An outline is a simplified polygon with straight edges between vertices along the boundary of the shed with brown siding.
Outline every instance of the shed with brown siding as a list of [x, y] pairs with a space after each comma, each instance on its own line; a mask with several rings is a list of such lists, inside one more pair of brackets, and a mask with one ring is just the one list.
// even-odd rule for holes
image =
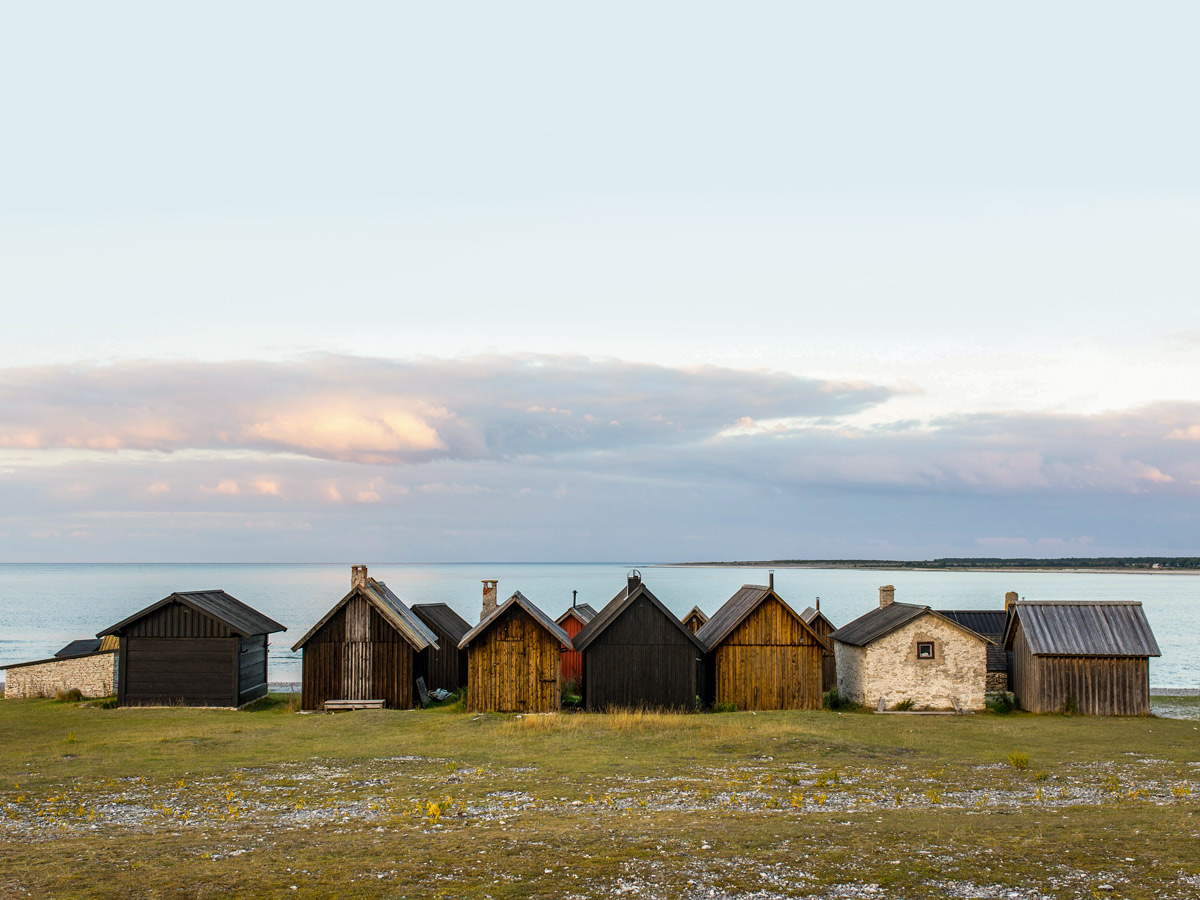
[[[557, 619], [557, 623], [573, 640], [587, 623], [597, 615], [597, 611], [591, 606], [586, 604], [574, 604]], [[562, 677], [564, 682], [571, 681], [581, 684], [582, 678], [582, 661], [580, 653], [572, 647], [563, 651], [561, 665]]]
[[329, 700], [382, 700], [389, 709], [408, 709], [414, 706], [416, 656], [431, 647], [438, 648], [437, 637], [384, 583], [368, 576], [366, 566], [353, 566], [351, 590], [292, 647], [293, 651], [302, 651], [302, 709], [321, 709]]
[[822, 652], [822, 691], [829, 691], [837, 686], [836, 665], [836, 657], [830, 636], [837, 628], [820, 610], [818, 597], [818, 607], [807, 607], [800, 615], [802, 620], [807, 624], [825, 641], [827, 646]]
[[708, 647], [710, 665], [713, 671], [713, 699], [715, 703], [732, 703], [739, 709], [762, 710], [787, 709], [819, 709], [822, 704], [822, 655], [829, 645], [769, 585], [743, 585], [709, 620], [696, 635]]
[[557, 711], [561, 706], [561, 655], [564, 648], [572, 648], [571, 638], [558, 624], [518, 591], [486, 617], [464, 637], [458, 647], [468, 652], [468, 710], [475, 712], [514, 712], [531, 713]]
[[1012, 606], [1004, 639], [1005, 647], [1012, 652], [1011, 688], [1022, 708], [1032, 712], [1056, 712], [1068, 710], [1094, 715], [1149, 715], [1149, 657], [1162, 655], [1139, 602], [1101, 601], [1019, 601]]
[[470, 625], [450, 607], [444, 603], [412, 604], [411, 609], [437, 638], [437, 644], [422, 651], [417, 660], [417, 677], [424, 677], [426, 684], [430, 689], [441, 688], [452, 692], [467, 684], [467, 653], [458, 649], [458, 643], [470, 629]]
[[575, 638], [575, 645], [582, 655], [584, 704], [589, 710], [603, 710], [613, 707], [693, 709], [701, 692], [704, 645], [641, 581], [640, 573], [630, 573], [626, 585]]
[[238, 707], [267, 694], [268, 634], [287, 630], [283, 626], [221, 590], [174, 593], [97, 635], [101, 639], [114, 635], [119, 641], [117, 687], [119, 706], [160, 705]]
[[694, 606], [692, 609], [682, 620], [685, 627], [694, 634], [698, 632], [708, 620], [708, 617], [698, 606]]

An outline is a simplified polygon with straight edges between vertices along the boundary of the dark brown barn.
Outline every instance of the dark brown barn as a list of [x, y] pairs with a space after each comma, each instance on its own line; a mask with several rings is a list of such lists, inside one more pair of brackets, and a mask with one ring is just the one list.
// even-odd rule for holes
[[458, 648], [458, 644], [470, 630], [470, 625], [445, 603], [414, 604], [411, 609], [437, 637], [437, 645], [428, 647], [419, 655], [417, 676], [424, 677], [428, 689], [441, 688], [452, 692], [467, 684], [467, 653]]
[[1012, 651], [1012, 690], [1022, 708], [1032, 712], [1055, 712], [1070, 710], [1093, 715], [1149, 715], [1149, 657], [1161, 654], [1140, 602], [1020, 601], [1012, 605], [1004, 640], [1006, 648]]
[[762, 710], [785, 709], [820, 709], [822, 704], [822, 659], [829, 646], [775, 591], [772, 585], [743, 585], [709, 620], [696, 635], [708, 648], [713, 677], [713, 699], [715, 703], [734, 703], [738, 709]]
[[694, 606], [692, 609], [682, 620], [685, 627], [694, 634], [698, 632], [704, 625], [708, 621], [708, 617], [698, 606]]
[[302, 670], [302, 709], [322, 709], [327, 700], [382, 700], [389, 709], [411, 709], [415, 704], [416, 655], [438, 644], [436, 636], [384, 583], [368, 576], [366, 566], [353, 566], [350, 591], [292, 647], [293, 651], [303, 651]]
[[[587, 623], [595, 617], [597, 612], [593, 607], [586, 604], [574, 604], [557, 619], [557, 623], [573, 640]], [[581, 684], [582, 680], [582, 661], [580, 653], [573, 648], [565, 649], [562, 655], [561, 667], [563, 682], [574, 681]]]
[[119, 641], [117, 691], [119, 706], [161, 705], [239, 707], [267, 694], [268, 634], [285, 631], [285, 627], [221, 590], [174, 593], [97, 635], [102, 640], [114, 635]]
[[837, 684], [836, 669], [836, 656], [832, 646], [831, 634], [836, 630], [836, 626], [820, 611], [818, 598], [816, 607], [807, 607], [801, 614], [801, 619], [813, 629], [826, 643], [829, 647], [822, 650], [822, 692], [835, 688]]
[[468, 710], [478, 712], [551, 712], [561, 708], [561, 656], [563, 648], [572, 646], [572, 640], [564, 630], [518, 591], [486, 617], [465, 636], [458, 646], [468, 652]]
[[693, 709], [701, 692], [701, 668], [705, 649], [702, 643], [641, 581], [636, 569], [629, 577], [626, 586], [576, 636], [575, 645], [582, 655], [583, 692], [586, 708], [593, 710], [603, 710], [613, 707], [635, 707], [677, 709]]

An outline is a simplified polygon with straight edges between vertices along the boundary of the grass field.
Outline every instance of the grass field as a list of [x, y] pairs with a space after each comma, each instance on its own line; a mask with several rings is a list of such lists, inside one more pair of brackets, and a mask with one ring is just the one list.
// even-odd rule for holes
[[556, 897], [725, 898], [729, 897], [1200, 898], [1200, 721], [981, 714], [964, 717], [877, 716], [866, 713], [784, 713], [473, 716], [454, 709], [296, 716], [279, 697], [250, 711], [100, 709], [50, 701], [0, 702], [0, 897]]

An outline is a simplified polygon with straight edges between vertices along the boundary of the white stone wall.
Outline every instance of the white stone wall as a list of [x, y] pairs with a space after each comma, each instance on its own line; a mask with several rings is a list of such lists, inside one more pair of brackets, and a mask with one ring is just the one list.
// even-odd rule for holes
[[[888, 708], [905, 699], [913, 700], [915, 709], [953, 709], [953, 699], [964, 709], [984, 709], [987, 676], [985, 643], [937, 616], [926, 614], [864, 648], [854, 647], [835, 642], [839, 693], [848, 699], [875, 708], [882, 696]], [[917, 642], [933, 642], [934, 659], [923, 660], [917, 658]]]
[[79, 689], [84, 697], [93, 698], [110, 696], [116, 694], [117, 670], [117, 652], [107, 652], [81, 657], [51, 660], [37, 664], [8, 668], [5, 674], [5, 699], [24, 699], [42, 697], [54, 697], [59, 690]]

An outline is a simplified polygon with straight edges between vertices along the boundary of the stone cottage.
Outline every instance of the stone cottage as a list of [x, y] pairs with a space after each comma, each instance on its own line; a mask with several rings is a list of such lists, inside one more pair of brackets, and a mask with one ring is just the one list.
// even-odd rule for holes
[[78, 689], [84, 697], [93, 698], [112, 696], [116, 693], [118, 672], [118, 644], [116, 638], [107, 637], [102, 639], [89, 639], [73, 641], [49, 659], [13, 664], [7, 667], [4, 682], [4, 695], [6, 699], [53, 698], [57, 693]]
[[894, 586], [881, 586], [879, 607], [833, 632], [838, 691], [846, 700], [887, 709], [908, 700], [914, 709], [944, 710], [975, 710], [984, 708], [987, 683], [987, 650], [993, 641], [927, 606], [894, 602]]

